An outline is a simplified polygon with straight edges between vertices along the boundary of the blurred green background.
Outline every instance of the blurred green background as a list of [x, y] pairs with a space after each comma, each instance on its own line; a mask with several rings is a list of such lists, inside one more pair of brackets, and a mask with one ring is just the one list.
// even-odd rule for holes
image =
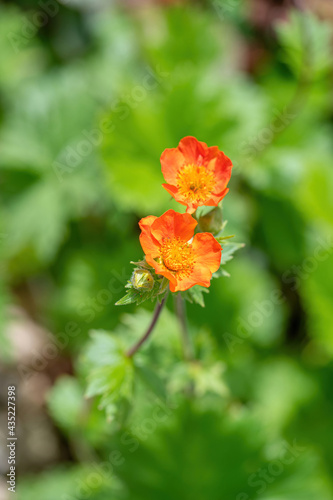
[[[0, 119], [1, 247], [0, 330], [1, 418], [5, 425], [7, 385], [15, 383], [18, 389], [18, 499], [23, 500], [119, 500], [168, 499], [182, 500], [333, 500], [333, 278], [333, 234], [332, 53], [333, 9], [331, 0], [268, 1], [260, 0], [210, 0], [179, 2], [81, 0], [0, 2]], [[159, 158], [165, 147], [174, 147], [187, 134], [221, 148], [234, 162], [233, 175], [223, 209], [229, 232], [247, 244], [226, 267], [232, 277], [213, 280], [205, 307], [188, 305], [189, 325], [199, 364], [183, 363], [177, 323], [171, 299], [149, 344], [137, 358], [148, 369], [148, 384], [139, 385], [130, 399], [131, 412], [127, 421], [117, 418], [109, 423], [95, 400], [84, 398], [89, 363], [98, 363], [107, 352], [108, 337], [101, 336], [95, 348], [90, 348], [89, 330], [103, 329], [128, 344], [143, 333], [154, 305], [116, 307], [132, 268], [129, 261], [141, 259], [138, 220], [150, 214], [159, 215], [169, 208], [183, 211], [163, 189]], [[0, 454], [0, 499], [8, 500], [6, 454]], [[183, 391], [189, 381], [194, 391]], [[160, 381], [164, 396], [158, 397]]]

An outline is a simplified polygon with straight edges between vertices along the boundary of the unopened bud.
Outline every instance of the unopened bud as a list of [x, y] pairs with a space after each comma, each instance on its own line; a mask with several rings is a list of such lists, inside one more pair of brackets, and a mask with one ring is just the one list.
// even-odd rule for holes
[[200, 229], [204, 232], [210, 232], [216, 234], [222, 229], [223, 220], [222, 211], [221, 207], [216, 207], [205, 215], [200, 217], [198, 221]]
[[141, 269], [135, 269], [133, 273], [131, 278], [131, 282], [134, 288], [138, 290], [150, 290], [153, 288], [154, 282], [153, 276], [149, 270]]

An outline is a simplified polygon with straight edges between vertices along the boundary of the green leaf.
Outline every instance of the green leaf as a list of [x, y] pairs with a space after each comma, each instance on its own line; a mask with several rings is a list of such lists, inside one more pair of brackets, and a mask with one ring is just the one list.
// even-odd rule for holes
[[156, 373], [156, 372], [150, 369], [148, 366], [139, 365], [134, 368], [139, 375], [146, 386], [159, 398], [165, 402], [167, 396], [166, 389], [164, 382]]
[[[329, 476], [320, 454], [309, 445], [304, 447], [302, 440], [295, 442], [292, 434], [289, 442], [281, 439], [265, 442], [263, 428], [259, 416], [251, 414], [249, 409], [237, 411], [232, 404], [231, 411], [226, 410], [214, 411], [194, 409], [187, 400], [175, 410], [153, 432], [145, 433], [136, 453], [127, 453], [124, 467], [118, 472], [126, 483], [129, 492], [127, 498], [151, 500], [187, 499], [232, 500], [332, 500]], [[276, 464], [280, 464], [279, 474], [268, 474]], [[267, 472], [268, 482], [261, 479], [261, 474]], [[283, 464], [282, 460], [285, 456], [292, 460], [287, 464]], [[254, 485], [262, 485], [262, 490], [257, 489]], [[181, 440], [187, 446], [178, 446]], [[259, 495], [256, 491], [264, 491]]]
[[191, 303], [195, 303], [200, 305], [201, 307], [205, 307], [204, 298], [203, 294], [205, 293], [209, 293], [208, 289], [200, 285], [196, 285], [184, 292], [181, 292], [183, 297]]
[[[37, 83], [30, 82], [18, 90], [11, 108], [5, 113], [0, 131], [0, 166], [4, 180], [8, 186], [8, 193], [15, 193], [9, 200], [5, 209], [6, 230], [10, 235], [6, 244], [10, 256], [17, 257], [29, 251], [29, 257], [36, 258], [42, 262], [50, 262], [65, 240], [69, 230], [69, 222], [85, 214], [99, 211], [107, 202], [96, 147], [86, 139], [84, 134], [89, 132], [94, 124], [96, 110], [94, 101], [89, 94], [87, 83], [81, 71], [73, 68], [67, 72], [62, 72], [41, 78]], [[89, 149], [89, 154], [80, 153], [80, 146], [85, 139]], [[22, 188], [17, 185], [18, 179], [24, 179], [28, 173], [31, 178], [31, 182], [24, 182]], [[27, 268], [30, 259], [21, 259]]]
[[32, 77], [39, 76], [44, 64], [43, 60], [44, 56], [39, 38], [36, 36], [24, 36], [23, 32], [27, 22], [26, 13], [20, 10], [13, 4], [6, 6], [2, 4], [0, 7], [0, 85], [7, 95], [13, 94], [15, 96], [18, 85]]
[[238, 250], [242, 248], [244, 248], [245, 244], [241, 243], [231, 243], [226, 241], [225, 243], [224, 241], [224, 246], [222, 252], [221, 265], [223, 265], [227, 262], [233, 259], [234, 253]]
[[213, 278], [230, 277], [230, 275], [223, 267], [226, 263], [233, 259], [235, 252], [246, 245], [242, 243], [233, 243], [227, 240], [228, 237], [218, 237], [216, 238], [223, 246], [222, 252], [221, 263], [220, 268], [213, 274]]
[[228, 389], [223, 379], [224, 366], [221, 362], [217, 362], [210, 366], [205, 366], [202, 364], [197, 362], [195, 363], [179, 363], [173, 371], [169, 380], [168, 388], [173, 393], [182, 392], [186, 386], [190, 384], [195, 395], [201, 397], [207, 394], [215, 394], [221, 397], [225, 397], [228, 393]]
[[284, 51], [283, 56], [284, 61], [290, 66], [291, 70], [299, 76], [302, 72], [306, 71], [308, 77], [312, 80], [325, 76], [332, 67], [333, 63], [332, 50], [331, 52], [332, 27], [329, 23], [320, 19], [309, 11], [300, 12], [293, 10], [288, 21], [279, 22], [276, 27], [277, 34]]
[[75, 430], [78, 424], [82, 410], [84, 401], [83, 396], [83, 392], [76, 378], [68, 376], [63, 376], [57, 379], [56, 383], [48, 394], [47, 401], [47, 405], [50, 413], [55, 422], [64, 430], [69, 433], [74, 430]]
[[[109, 474], [105, 474], [105, 468], [103, 463], [92, 462], [78, 465], [73, 465], [70, 463], [63, 463], [59, 466], [51, 467], [37, 475], [24, 475], [20, 482], [20, 498], [27, 500], [41, 499], [56, 500], [74, 500], [78, 498], [78, 489], [89, 493], [89, 500], [101, 500], [102, 498], [123, 499], [121, 490], [122, 486], [115, 473]], [[99, 477], [99, 481], [90, 481], [90, 477]]]
[[123, 297], [118, 301], [117, 301], [115, 305], [127, 305], [132, 303], [136, 303], [143, 294], [133, 288], [129, 288], [131, 289], [126, 293], [127, 294]]
[[213, 278], [226, 277], [230, 278], [230, 275], [222, 266], [213, 274]]
[[92, 339], [86, 350], [85, 357], [90, 367], [88, 378], [88, 384], [86, 392], [86, 397], [99, 396], [99, 409], [105, 409], [108, 419], [112, 419], [117, 412], [123, 410], [130, 400], [133, 394], [134, 372], [134, 368], [132, 360], [127, 357], [123, 345], [113, 336], [103, 331], [95, 331], [91, 333]]
[[85, 358], [91, 365], [96, 366], [104, 366], [116, 362], [122, 350], [122, 346], [117, 338], [112, 334], [103, 330], [93, 330], [90, 334], [92, 341], [88, 344], [88, 348], [85, 352]]

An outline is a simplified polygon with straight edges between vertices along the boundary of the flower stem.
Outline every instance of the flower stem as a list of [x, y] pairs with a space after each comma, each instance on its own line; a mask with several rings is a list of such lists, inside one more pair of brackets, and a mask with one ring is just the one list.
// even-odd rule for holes
[[152, 320], [146, 332], [142, 338], [133, 346], [126, 352], [126, 356], [130, 358], [131, 357], [136, 353], [144, 342], [148, 339], [154, 328], [155, 327], [161, 312], [165, 304], [167, 297], [167, 293], [163, 299], [162, 299], [161, 303], [157, 303]]
[[185, 301], [179, 292], [175, 298], [175, 302], [176, 312], [180, 323], [181, 329], [183, 347], [184, 353], [184, 357], [186, 361], [193, 361], [195, 358], [194, 352], [189, 333], [188, 328], [186, 314]]

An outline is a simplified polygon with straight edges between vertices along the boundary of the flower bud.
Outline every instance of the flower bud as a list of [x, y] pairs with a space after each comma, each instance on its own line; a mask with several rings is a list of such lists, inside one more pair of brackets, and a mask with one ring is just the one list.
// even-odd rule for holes
[[131, 282], [134, 288], [138, 290], [152, 290], [154, 284], [154, 280], [152, 275], [150, 271], [145, 269], [135, 269], [133, 273], [131, 278]]
[[216, 235], [222, 228], [223, 221], [222, 210], [219, 206], [217, 206], [207, 214], [199, 217], [198, 221], [200, 230], [204, 232], [210, 232]]

